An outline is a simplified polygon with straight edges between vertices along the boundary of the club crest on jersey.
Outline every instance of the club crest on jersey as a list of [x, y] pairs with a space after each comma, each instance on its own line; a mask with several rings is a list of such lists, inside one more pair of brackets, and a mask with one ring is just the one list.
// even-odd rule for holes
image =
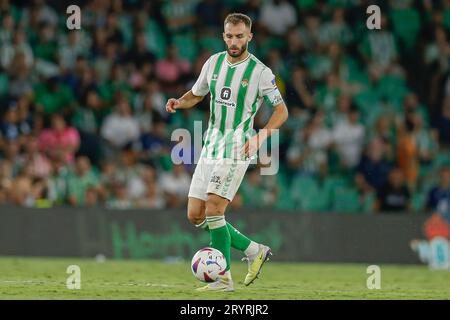
[[231, 89], [227, 87], [223, 87], [221, 90], [221, 91], [220, 95], [221, 99], [225, 100], [229, 100], [231, 97]]
[[212, 80], [217, 80], [218, 75], [217, 74], [213, 74]]
[[246, 87], [248, 84], [248, 80], [244, 79], [244, 81], [243, 79], [241, 83], [242, 87]]

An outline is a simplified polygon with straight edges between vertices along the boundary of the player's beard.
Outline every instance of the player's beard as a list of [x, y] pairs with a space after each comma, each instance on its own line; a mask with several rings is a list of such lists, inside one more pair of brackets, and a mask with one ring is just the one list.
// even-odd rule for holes
[[236, 47], [227, 47], [227, 51], [230, 56], [234, 58], [238, 58], [238, 57], [242, 56], [243, 52], [244, 54], [248, 47], [248, 41], [246, 44], [241, 47], [238, 53], [234, 53], [234, 55], [231, 51], [231, 49], [239, 49]]

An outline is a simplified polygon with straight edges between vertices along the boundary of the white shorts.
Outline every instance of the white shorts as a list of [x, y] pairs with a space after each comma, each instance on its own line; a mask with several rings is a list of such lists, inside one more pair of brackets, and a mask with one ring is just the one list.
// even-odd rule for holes
[[209, 159], [202, 157], [199, 161], [194, 172], [191, 183], [189, 193], [189, 197], [197, 198], [206, 201], [208, 193], [212, 193], [232, 201], [242, 181], [246, 171], [250, 163], [250, 160], [246, 161], [229, 159]]

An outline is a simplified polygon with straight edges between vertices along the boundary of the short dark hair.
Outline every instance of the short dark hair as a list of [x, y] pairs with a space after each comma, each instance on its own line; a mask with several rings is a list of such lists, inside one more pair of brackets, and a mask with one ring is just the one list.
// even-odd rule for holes
[[246, 24], [244, 25], [250, 29], [251, 29], [252, 23], [252, 21], [250, 17], [244, 14], [240, 13], [230, 13], [232, 14], [228, 14], [224, 22], [224, 26], [228, 23], [235, 25], [242, 22], [242, 23]]

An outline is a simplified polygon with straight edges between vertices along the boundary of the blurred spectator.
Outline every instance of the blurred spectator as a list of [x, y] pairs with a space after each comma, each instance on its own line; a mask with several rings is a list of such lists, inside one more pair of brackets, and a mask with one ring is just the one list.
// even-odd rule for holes
[[[287, 68], [294, 68], [301, 65], [304, 61], [307, 54], [303, 43], [302, 42], [300, 33], [298, 28], [291, 28], [287, 34], [287, 51], [283, 53], [283, 58], [286, 62]], [[305, 71], [307, 70], [302, 70]]]
[[154, 106], [152, 96], [146, 95], [142, 104], [142, 109], [135, 112], [135, 116], [136, 120], [139, 124], [139, 128], [142, 135], [146, 134], [150, 134], [153, 128], [153, 123], [157, 121], [160, 117], [158, 112], [154, 110]]
[[76, 160], [74, 172], [68, 178], [67, 184], [68, 186], [68, 200], [71, 205], [76, 206], [84, 206], [85, 202], [86, 192], [88, 188], [93, 187], [97, 187], [99, 183], [99, 180], [97, 176], [93, 171], [89, 159], [86, 157], [78, 157]]
[[348, 121], [342, 121], [333, 128], [333, 139], [341, 164], [345, 168], [353, 168], [357, 166], [363, 149], [365, 130], [363, 125], [359, 123], [359, 112], [357, 108], [352, 107], [348, 115]]
[[125, 150], [121, 152], [120, 161], [120, 169], [115, 175], [116, 181], [125, 184], [128, 197], [133, 200], [142, 196], [145, 192], [145, 185], [142, 176], [146, 174], [143, 172], [150, 169], [144, 167], [143, 164], [137, 163], [137, 159], [135, 151], [130, 150]]
[[109, 209], [117, 209], [122, 210], [131, 209], [133, 206], [132, 202], [128, 196], [127, 193], [127, 189], [124, 183], [118, 183], [113, 186], [113, 194], [111, 198], [106, 202], [106, 207]]
[[145, 184], [145, 193], [140, 196], [136, 201], [136, 207], [140, 208], [151, 209], [163, 209], [166, 205], [163, 191], [156, 181], [156, 174], [154, 170], [150, 168], [148, 168], [143, 171], [143, 180]]
[[416, 140], [417, 120], [418, 115], [414, 112], [410, 112], [406, 115], [404, 127], [399, 128], [397, 152], [398, 166], [403, 173], [407, 183], [411, 190], [415, 190], [419, 171], [419, 154], [417, 142]]
[[375, 138], [367, 145], [365, 153], [362, 157], [357, 167], [357, 173], [355, 177], [355, 182], [358, 188], [364, 192], [379, 191], [384, 187], [388, 179], [388, 175], [391, 169], [391, 166], [385, 158], [386, 152], [386, 147], [379, 138]]
[[219, 30], [222, 26], [223, 7], [218, 0], [200, 0], [196, 5], [195, 11], [196, 21], [199, 28], [208, 28], [216, 30]]
[[101, 203], [100, 200], [98, 188], [91, 186], [86, 189], [84, 205], [86, 207], [99, 207]]
[[33, 201], [32, 188], [32, 182], [31, 173], [27, 171], [30, 168], [26, 166], [20, 170], [15, 178], [12, 182], [10, 190], [10, 199], [11, 203], [16, 205], [23, 206], [32, 206]]
[[348, 122], [351, 109], [354, 110], [358, 108], [352, 104], [351, 98], [350, 96], [345, 94], [341, 94], [337, 99], [337, 108], [328, 114], [328, 121], [327, 121], [330, 127], [336, 127], [342, 124], [344, 124]]
[[165, 2], [162, 8], [162, 12], [167, 24], [170, 31], [175, 33], [188, 31], [193, 24], [195, 20], [195, 9], [196, 1], [188, 0], [173, 0], [175, 1]]
[[416, 113], [421, 116], [420, 117], [423, 123], [427, 128], [429, 124], [429, 117], [428, 113], [426, 109], [423, 105], [420, 104], [417, 94], [413, 93], [414, 92], [409, 92], [404, 96], [403, 101], [403, 106], [402, 104], [403, 109], [402, 112], [398, 112], [397, 115], [399, 119], [404, 119], [408, 113]]
[[297, 22], [297, 18], [295, 9], [288, 1], [284, 0], [269, 0], [262, 3], [260, 21], [263, 26], [268, 29], [271, 34], [278, 36], [284, 35], [289, 28], [294, 26]]
[[54, 113], [59, 112], [66, 114], [67, 110], [71, 109], [72, 106], [75, 101], [74, 94], [72, 90], [67, 86], [59, 81], [56, 77], [49, 77], [45, 82], [36, 84], [34, 89], [35, 95], [35, 102], [37, 110], [46, 114], [50, 114]]
[[58, 22], [58, 16], [54, 9], [46, 3], [46, 0], [33, 0], [32, 9], [35, 12], [37, 19], [38, 22], [42, 22], [55, 26]]
[[240, 193], [242, 198], [242, 203], [243, 207], [250, 208], [258, 208], [269, 207], [274, 205], [277, 199], [277, 194], [276, 185], [272, 185], [268, 184], [268, 176], [262, 176], [257, 168], [251, 168], [246, 175], [246, 178], [243, 183], [241, 189]]
[[290, 168], [296, 171], [300, 174], [309, 174], [318, 175], [325, 174], [327, 170], [327, 164], [328, 160], [327, 155], [327, 151], [332, 141], [332, 133], [323, 125], [323, 113], [319, 111], [311, 118], [304, 129], [296, 133], [293, 143], [290, 146], [287, 153], [287, 157]]
[[3, 198], [6, 203], [11, 201], [10, 193], [13, 183], [14, 178], [13, 177], [12, 163], [8, 160], [0, 160], [0, 194], [1, 192]]
[[380, 138], [385, 147], [385, 155], [386, 159], [391, 160], [394, 158], [394, 145], [396, 145], [397, 140], [395, 128], [393, 119], [389, 115], [381, 114], [376, 120], [372, 129], [369, 136], [367, 137], [367, 141], [371, 141], [376, 138]]
[[5, 142], [4, 146], [3, 155], [4, 159], [11, 161], [12, 165], [13, 174], [15, 175], [20, 169], [24, 163], [24, 159], [23, 154], [20, 153], [20, 145], [18, 140], [9, 140]]
[[387, 184], [383, 188], [378, 191], [378, 195], [376, 205], [376, 211], [387, 212], [403, 212], [411, 210], [411, 205], [410, 200], [411, 196], [407, 186], [405, 182], [403, 172], [398, 168], [393, 168], [389, 174], [389, 178]]
[[368, 32], [363, 40], [360, 44], [360, 50], [369, 66], [369, 71], [378, 79], [383, 75], [387, 73], [394, 73], [399, 75], [403, 75], [403, 71], [397, 63], [399, 56], [398, 46], [394, 34], [390, 31], [390, 27], [388, 23], [388, 19], [386, 15], [382, 13], [381, 20], [381, 30], [372, 30], [372, 32]]
[[118, 173], [118, 166], [111, 160], [102, 163], [101, 167], [100, 180], [100, 184], [103, 190], [104, 197], [109, 199], [112, 195], [111, 193], [114, 186], [119, 180]]
[[339, 77], [336, 73], [330, 73], [326, 75], [326, 82], [316, 90], [316, 101], [319, 107], [323, 109], [327, 113], [331, 112], [336, 109], [337, 100], [341, 93], [341, 83]]
[[[450, 150], [450, 91], [449, 89], [449, 94], [446, 96], [443, 107], [442, 113], [437, 122], [437, 128], [439, 136], [439, 141], [442, 147], [448, 150]], [[447, 82], [450, 84], [450, 81]]]
[[304, 25], [299, 28], [300, 32], [301, 41], [307, 51], [315, 52], [319, 49], [320, 35], [320, 16], [318, 12], [314, 11], [309, 11], [305, 18]]
[[47, 76], [52, 76], [56, 75], [58, 71], [57, 68], [58, 44], [56, 40], [56, 30], [52, 25], [42, 22], [39, 27], [39, 35], [37, 43], [33, 44], [33, 52], [35, 53], [36, 63], [40, 73]]
[[181, 59], [178, 55], [178, 50], [176, 46], [172, 44], [167, 49], [167, 58], [159, 60], [156, 64], [156, 76], [159, 81], [161, 85], [162, 90], [169, 95], [180, 95], [183, 90], [182, 82], [185, 76], [189, 73], [190, 69], [190, 65], [188, 61]]
[[271, 48], [268, 52], [267, 57], [267, 64], [271, 69], [274, 73], [279, 75], [279, 79], [277, 79], [277, 85], [280, 91], [284, 93], [284, 81], [280, 80], [288, 79], [288, 75], [289, 75], [287, 67], [281, 53], [280, 49], [275, 48]]
[[43, 154], [39, 150], [39, 144], [37, 138], [33, 136], [29, 136], [26, 143], [26, 150], [25, 157], [24, 161], [32, 168], [32, 173], [33, 177], [41, 178], [43, 179], [49, 176], [52, 170], [52, 166], [50, 160]]
[[118, 14], [112, 11], [111, 11], [107, 13], [106, 18], [106, 22], [104, 26], [107, 33], [107, 36], [108, 42], [113, 43], [120, 44], [118, 48], [119, 54], [122, 52], [122, 47], [121, 45], [124, 41], [124, 37], [123, 33], [120, 28], [120, 24], [119, 26], [120, 20]]
[[0, 48], [0, 57], [1, 65], [4, 69], [8, 69], [17, 54], [22, 54], [24, 58], [24, 64], [27, 68], [31, 68], [34, 62], [34, 55], [32, 49], [26, 41], [26, 37], [23, 30], [18, 29], [13, 34], [13, 38], [11, 43], [5, 42]]
[[72, 117], [72, 124], [80, 131], [87, 133], [94, 134], [92, 135], [98, 134], [99, 128], [97, 117], [104, 105], [98, 93], [94, 90], [89, 90], [86, 95], [82, 105], [78, 106], [74, 111]]
[[68, 185], [69, 177], [72, 173], [71, 174], [70, 168], [64, 160], [61, 154], [59, 154], [57, 159], [52, 159], [52, 167], [51, 174], [47, 177], [48, 179], [49, 190], [50, 198], [55, 204], [59, 205], [66, 204], [68, 200], [67, 193], [68, 195]]
[[142, 135], [138, 148], [140, 151], [140, 157], [144, 159], [150, 160], [155, 159], [163, 155], [170, 154], [170, 141], [168, 141], [167, 126], [165, 122], [161, 121], [153, 122], [152, 130], [149, 132]]
[[353, 39], [353, 35], [345, 20], [345, 12], [343, 8], [336, 8], [332, 14], [332, 19], [329, 23], [324, 23], [320, 30], [320, 38], [322, 44], [329, 44], [332, 42], [337, 42], [340, 44], [346, 45], [350, 43]]
[[427, 103], [434, 107], [438, 103], [439, 93], [438, 91], [439, 83], [442, 82], [445, 75], [449, 69], [450, 48], [450, 44], [448, 41], [445, 28], [437, 27], [434, 30], [434, 41], [428, 44], [425, 49], [424, 56], [425, 63], [429, 73], [431, 76], [430, 82], [428, 83], [427, 88], [429, 93]]
[[114, 149], [121, 149], [135, 141], [139, 138], [139, 127], [137, 122], [132, 115], [130, 106], [128, 102], [125, 98], [121, 98], [118, 102], [113, 113], [106, 117], [101, 128], [101, 135], [109, 144]]
[[249, 16], [251, 18], [254, 25], [258, 26], [260, 20], [261, 10], [261, 6], [262, 0], [245, 0], [241, 5], [238, 11], [237, 9], [236, 12], [242, 12]]
[[74, 90], [75, 93], [79, 100], [80, 101], [91, 91], [95, 91], [99, 90], [96, 81], [95, 69], [89, 68], [83, 68], [83, 69], [79, 71], [81, 72], [79, 80], [76, 84]]
[[424, 127], [423, 123], [423, 119], [420, 115], [416, 115], [415, 120], [415, 134], [418, 151], [419, 160], [421, 165], [431, 165], [436, 158], [439, 151], [438, 135], [436, 130], [428, 130]]
[[128, 63], [133, 63], [136, 68], [139, 69], [146, 63], [149, 63], [153, 65], [156, 61], [156, 56], [151, 52], [148, 49], [146, 37], [144, 32], [139, 32], [135, 34], [133, 46], [128, 50], [125, 56], [125, 61]]
[[0, 132], [4, 139], [11, 140], [15, 140], [19, 138], [20, 134], [20, 129], [18, 125], [18, 111], [17, 104], [15, 101], [11, 103], [3, 116], [3, 120], [0, 124]]
[[12, 98], [17, 98], [25, 95], [30, 97], [33, 93], [33, 83], [31, 78], [29, 77], [31, 69], [27, 65], [25, 52], [19, 51], [14, 55], [12, 60], [7, 69], [7, 73], [9, 77], [9, 81], [8, 85], [9, 93]]
[[40, 178], [35, 178], [32, 183], [31, 190], [31, 195], [29, 200], [26, 205], [30, 207], [41, 208], [48, 208], [53, 206], [52, 202], [49, 198], [49, 189], [48, 185], [47, 180]]
[[178, 165], [174, 165], [172, 171], [162, 173], [160, 179], [159, 184], [161, 188], [165, 194], [168, 207], [172, 208], [181, 207], [186, 203], [189, 190], [190, 183], [191, 177], [186, 171], [184, 165], [180, 164]]
[[1, 46], [6, 45], [10, 43], [13, 37], [15, 24], [14, 17], [9, 13], [3, 15], [1, 24], [0, 37], [0, 44]]
[[164, 119], [168, 119], [168, 115], [165, 109], [165, 106], [166, 102], [165, 97], [160, 88], [159, 82], [155, 81], [149, 81], [147, 85], [146, 91], [152, 104], [153, 110], [154, 110], [159, 113], [159, 116]]
[[74, 161], [74, 156], [80, 145], [80, 139], [78, 131], [75, 128], [67, 126], [66, 121], [62, 115], [56, 113], [51, 116], [51, 127], [43, 130], [38, 139], [39, 145], [39, 149], [45, 153], [49, 158], [54, 159], [60, 154], [65, 161], [70, 162]]
[[438, 205], [441, 200], [445, 200], [450, 201], [450, 167], [445, 166], [440, 169], [439, 174], [439, 184], [433, 187], [428, 193], [426, 207], [430, 210], [436, 210]]
[[19, 131], [23, 136], [27, 135], [32, 134], [32, 130], [35, 125], [33, 118], [33, 113], [31, 113], [31, 108], [30, 101], [29, 97], [25, 96], [19, 96], [17, 102], [18, 112], [17, 119], [18, 117], [17, 124], [18, 122]]
[[72, 30], [67, 33], [67, 36], [62, 38], [58, 46], [58, 61], [61, 68], [65, 71], [69, 71], [75, 69], [76, 61], [79, 56], [87, 56], [90, 43], [89, 44], [89, 39], [82, 30]]

